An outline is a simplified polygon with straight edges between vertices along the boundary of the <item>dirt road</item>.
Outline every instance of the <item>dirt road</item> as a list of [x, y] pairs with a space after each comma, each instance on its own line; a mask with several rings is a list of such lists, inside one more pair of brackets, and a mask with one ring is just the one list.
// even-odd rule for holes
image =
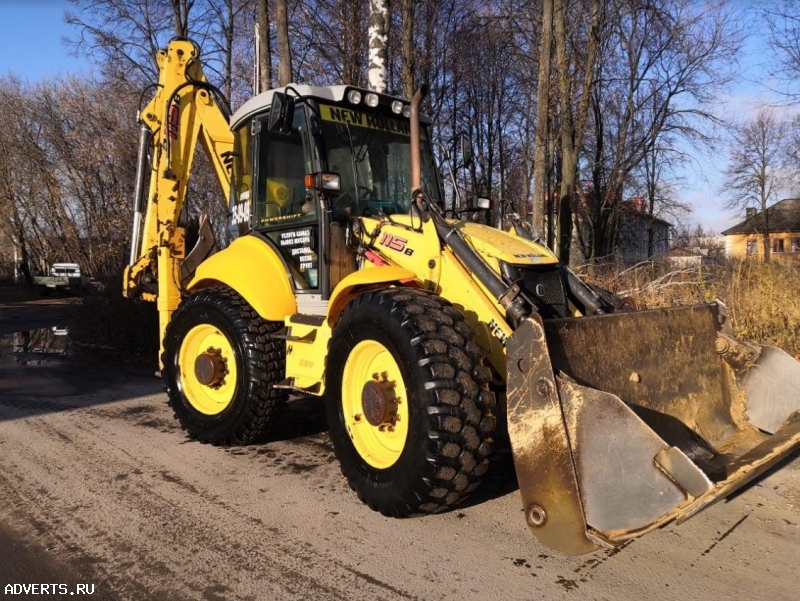
[[[56, 355], [47, 361], [14, 347], [14, 338], [5, 335], [0, 346], [0, 382], [17, 382], [0, 393], [0, 544], [9, 537], [24, 544], [28, 557], [46, 556], [80, 582], [95, 583], [98, 597], [120, 599], [282, 600], [469, 599], [494, 600], [585, 599], [704, 599], [795, 600], [800, 588], [800, 459], [795, 459], [730, 502], [714, 506], [680, 527], [667, 527], [614, 552], [601, 552], [577, 558], [557, 557], [528, 534], [508, 463], [499, 461], [487, 486], [465, 506], [443, 515], [398, 521], [384, 518], [360, 504], [341, 477], [325, 429], [321, 405], [312, 399], [291, 403], [275, 439], [251, 447], [223, 449], [187, 441], [169, 412], [160, 384], [145, 367], [80, 362]], [[0, 307], [0, 333], [10, 329]]]

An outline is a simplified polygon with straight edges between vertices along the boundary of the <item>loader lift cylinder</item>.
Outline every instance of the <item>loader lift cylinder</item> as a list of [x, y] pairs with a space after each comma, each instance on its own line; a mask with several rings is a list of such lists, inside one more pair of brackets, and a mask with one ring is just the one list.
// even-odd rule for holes
[[134, 214], [132, 236], [131, 251], [129, 265], [133, 266], [139, 257], [141, 239], [141, 232], [143, 209], [145, 190], [145, 177], [147, 170], [148, 156], [148, 150], [152, 136], [151, 130], [145, 123], [140, 121], [139, 149], [137, 157], [136, 174], [134, 193], [134, 202], [133, 206]]
[[[511, 323], [515, 325], [531, 311], [526, 302], [519, 296], [509, 295], [510, 287], [498, 276], [466, 241], [460, 231], [447, 223], [436, 206], [430, 205], [428, 210], [441, 240], [448, 245], [459, 260], [486, 288], [503, 306]], [[420, 115], [420, 106], [429, 88], [424, 84], [414, 95], [410, 108], [410, 131], [411, 183], [413, 200], [422, 211], [423, 196], [421, 185]]]

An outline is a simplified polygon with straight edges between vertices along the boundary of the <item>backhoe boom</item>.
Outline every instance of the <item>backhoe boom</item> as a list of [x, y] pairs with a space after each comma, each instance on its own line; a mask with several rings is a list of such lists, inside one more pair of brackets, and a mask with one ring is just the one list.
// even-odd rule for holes
[[[184, 213], [188, 183], [197, 143], [201, 143], [210, 161], [226, 201], [230, 200], [230, 175], [226, 160], [233, 148], [233, 136], [229, 128], [225, 100], [216, 88], [206, 81], [199, 59], [199, 50], [193, 42], [185, 40], [173, 40], [167, 49], [158, 53], [159, 79], [155, 96], [140, 112], [140, 146], [134, 205], [134, 224], [130, 263], [125, 271], [123, 285], [124, 296], [158, 302], [161, 340], [171, 315], [181, 300], [182, 283], [181, 264], [186, 257]], [[144, 186], [149, 165], [150, 169], [149, 187], [145, 196]], [[149, 150], [150, 166], [146, 159]]]

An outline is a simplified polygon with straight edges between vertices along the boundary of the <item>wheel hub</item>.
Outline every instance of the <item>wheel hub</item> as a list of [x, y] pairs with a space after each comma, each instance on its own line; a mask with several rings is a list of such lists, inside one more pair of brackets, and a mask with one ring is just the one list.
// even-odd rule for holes
[[221, 349], [209, 348], [195, 359], [194, 370], [197, 381], [204, 385], [212, 387], [222, 384], [227, 372], [226, 360], [223, 358]]
[[399, 402], [394, 390], [396, 383], [389, 381], [385, 371], [380, 380], [377, 373], [373, 375], [373, 380], [367, 382], [362, 388], [361, 401], [363, 413], [368, 423], [373, 426], [392, 425], [397, 421], [397, 409]]

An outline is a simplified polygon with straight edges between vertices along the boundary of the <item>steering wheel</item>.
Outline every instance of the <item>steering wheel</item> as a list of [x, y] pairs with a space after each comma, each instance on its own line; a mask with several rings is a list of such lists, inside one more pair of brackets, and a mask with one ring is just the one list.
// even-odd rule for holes
[[[372, 189], [360, 184], [356, 188], [356, 200], [359, 201], [364, 199], [368, 195], [372, 195]], [[352, 203], [352, 199], [354, 190], [349, 188], [348, 190], [342, 192], [339, 196], [339, 200], [341, 200], [349, 197], [351, 198], [350, 202]]]
[[354, 191], [352, 188], [341, 192], [336, 199], [335, 203], [338, 213], [347, 213], [346, 209], [350, 208], [352, 213], [360, 201], [372, 194], [372, 189], [362, 185], [358, 185]]

